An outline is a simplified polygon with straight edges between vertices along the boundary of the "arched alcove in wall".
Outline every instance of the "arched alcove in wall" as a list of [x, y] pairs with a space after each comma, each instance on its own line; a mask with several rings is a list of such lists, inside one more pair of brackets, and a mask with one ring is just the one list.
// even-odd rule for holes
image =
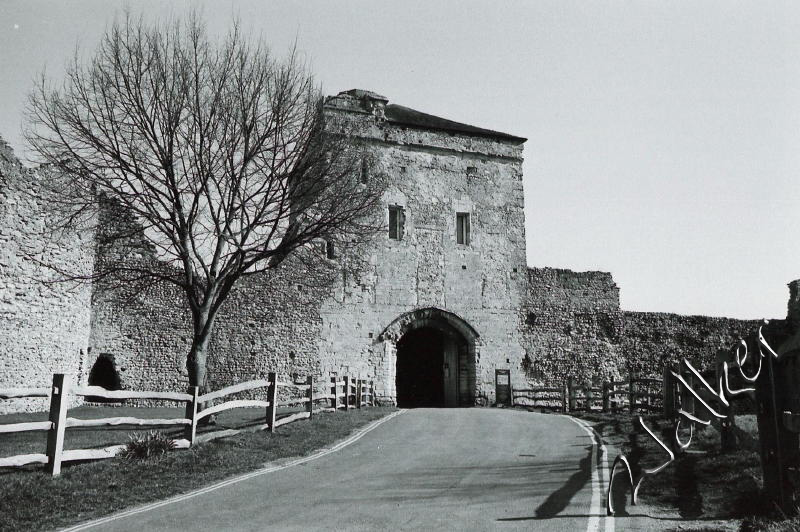
[[[121, 387], [120, 377], [115, 364], [114, 355], [107, 353], [101, 353], [95, 361], [88, 375], [88, 384], [91, 386], [98, 386], [110, 390], [119, 390]], [[121, 400], [108, 399], [94, 396], [89, 396], [85, 399], [90, 402], [121, 402]]]

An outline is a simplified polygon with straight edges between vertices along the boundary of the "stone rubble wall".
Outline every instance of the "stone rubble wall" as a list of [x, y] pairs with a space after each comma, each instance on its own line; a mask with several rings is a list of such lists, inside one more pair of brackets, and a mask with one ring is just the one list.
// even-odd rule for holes
[[700, 370], [712, 369], [718, 350], [732, 348], [740, 339], [750, 336], [757, 330], [760, 320], [741, 320], [721, 317], [689, 316], [666, 313], [625, 311], [624, 316], [624, 330], [620, 347], [633, 372], [638, 376], [660, 378], [666, 365], [677, 365], [683, 357]]
[[[85, 283], [55, 282], [68, 276], [91, 274], [94, 257], [93, 234], [88, 227], [64, 236], [51, 230], [49, 214], [45, 212], [39, 173], [22, 166], [9, 147], [0, 138], [0, 387], [50, 387], [53, 373], [70, 373], [74, 384], [86, 384], [87, 373], [85, 357], [87, 352], [90, 323], [91, 286]], [[44, 410], [50, 402], [45, 398], [0, 400], [0, 413]], [[48, 263], [62, 273], [40, 266], [39, 261]]]
[[[399, 205], [405, 210], [404, 239], [392, 240], [383, 232], [357, 254], [358, 266], [353, 269], [342, 252], [333, 260], [324, 259], [324, 248], [311, 248], [267, 274], [240, 279], [219, 313], [208, 357], [209, 388], [214, 389], [277, 372], [281, 380], [327, 377], [329, 371], [375, 379], [377, 395], [390, 402], [395, 394], [396, 341], [380, 334], [404, 315], [431, 307], [454, 314], [477, 333], [470, 393], [477, 404], [494, 403], [494, 370], [511, 369], [512, 385], [561, 385], [569, 377], [582, 384], [621, 379], [631, 370], [641, 375], [660, 376], [664, 365], [685, 357], [705, 369], [718, 351], [755, 330], [755, 321], [620, 310], [619, 290], [610, 273], [526, 267], [521, 143], [407, 126], [385, 121], [384, 102], [341, 94], [325, 101], [331, 128], [353, 127], [370, 157], [369, 177], [385, 185], [381, 209], [388, 226], [388, 206]], [[48, 243], [46, 259], [61, 268], [87, 274], [111, 264], [143, 264], [166, 268], [139, 230], [137, 222], [112, 203], [101, 199], [97, 229], [77, 231], [63, 240], [42, 238], [49, 224], [37, 186], [37, 171], [25, 169], [0, 139], [0, 387], [49, 386], [52, 372], [69, 372], [82, 385], [98, 356], [111, 355], [123, 389], [184, 391], [188, 384], [186, 358], [192, 340], [191, 317], [180, 287], [162, 281], [140, 291], [129, 285], [113, 291], [103, 282], [87, 285], [47, 284], [35, 281], [54, 277], [26, 255]], [[800, 282], [791, 283], [787, 322], [800, 329]], [[470, 213], [471, 241], [467, 246], [456, 243], [456, 214], [460, 212]], [[45, 408], [45, 400], [0, 402], [0, 413]], [[125, 228], [131, 235], [127, 241], [105, 244], [109, 231]]]
[[522, 309], [525, 331], [526, 356], [521, 370], [533, 385], [560, 386], [572, 376], [579, 385], [619, 379], [624, 363], [619, 347], [623, 328], [623, 316], [619, 306], [619, 290], [611, 275], [605, 272], [574, 272], [566, 269], [546, 268], [529, 268], [527, 296]]
[[[660, 378], [666, 365], [678, 364], [683, 357], [702, 370], [712, 368], [718, 350], [732, 348], [740, 337], [751, 336], [758, 328], [760, 320], [741, 320], [721, 317], [689, 316], [665, 313], [622, 311], [619, 306], [619, 291], [610, 274], [603, 272], [580, 272], [551, 268], [528, 268], [528, 295], [522, 310], [525, 323], [525, 339], [526, 357], [521, 369], [533, 385], [560, 386], [571, 376], [577, 384], [592, 383], [597, 385], [604, 381], [627, 378], [631, 371], [638, 376]], [[789, 321], [800, 315], [800, 305], [797, 294], [800, 283], [794, 281], [790, 286]], [[771, 320], [773, 327], [781, 328], [782, 320]]]
[[[311, 272], [300, 260], [287, 260], [285, 264], [270, 274], [258, 274], [240, 279], [221, 308], [216, 321], [207, 360], [208, 388], [214, 390], [248, 380], [262, 378], [274, 370], [282, 380], [291, 380], [294, 376], [319, 375], [317, 351], [321, 327], [319, 309], [321, 299], [330, 293], [328, 274], [324, 269]], [[186, 391], [189, 382], [186, 361], [192, 342], [191, 314], [182, 289], [168, 282], [160, 282], [145, 290], [132, 294], [128, 291], [97, 286], [92, 303], [91, 360], [105, 353], [113, 356], [123, 389]], [[139, 235], [139, 242], [117, 242], [112, 246], [99, 246], [97, 266], [101, 267], [110, 262], [118, 264], [136, 260], [151, 261], [158, 260]], [[103, 227], [132, 228], [136, 223], [111, 202], [105, 202], [101, 217]], [[129, 249], [140, 250], [132, 256]]]
[[[120, 379], [120, 388], [126, 390], [186, 391], [188, 383], [185, 359], [192, 341], [191, 317], [181, 289], [166, 281], [142, 287], [136, 284], [120, 283], [113, 279], [97, 281], [94, 286], [91, 309], [90, 365], [103, 355], [110, 356]], [[108, 199], [101, 199], [101, 205], [96, 264], [98, 271], [104, 271], [109, 265], [150, 266], [161, 267], [152, 247], [147, 245], [141, 232], [141, 225], [121, 207]], [[105, 238], [117, 231], [125, 231], [131, 234], [129, 238], [108, 243]]]

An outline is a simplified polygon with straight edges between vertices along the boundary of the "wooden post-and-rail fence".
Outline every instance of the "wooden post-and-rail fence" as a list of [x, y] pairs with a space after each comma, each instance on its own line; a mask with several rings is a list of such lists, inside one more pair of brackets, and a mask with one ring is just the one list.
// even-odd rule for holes
[[[183, 438], [174, 440], [176, 449], [187, 449], [197, 444], [247, 431], [269, 430], [273, 432], [282, 425], [311, 417], [316, 413], [375, 405], [374, 381], [346, 376], [341, 379], [334, 377], [331, 382], [331, 391], [316, 389], [313, 377], [309, 376], [304, 384], [277, 381], [276, 373], [269, 373], [267, 379], [252, 380], [200, 395], [198, 387], [190, 387], [188, 393], [145, 391], [109, 390], [95, 386], [72, 386], [67, 374], [54, 374], [51, 388], [0, 388], [0, 399], [32, 398], [37, 397], [50, 398], [49, 421], [0, 424], [0, 434], [35, 431], [47, 431], [46, 453], [24, 454], [0, 458], [0, 467], [18, 467], [41, 462], [53, 476], [60, 474], [62, 462], [111, 458], [127, 446], [123, 444], [96, 449], [63, 450], [67, 427], [102, 427], [123, 425], [144, 426], [183, 426]], [[164, 419], [125, 417], [112, 417], [96, 419], [79, 419], [68, 417], [69, 397], [97, 397], [116, 400], [135, 399], [169, 401], [186, 404], [184, 418]], [[255, 407], [264, 409], [265, 423], [240, 429], [229, 429], [197, 434], [198, 422], [211, 415], [233, 409]], [[266, 399], [234, 399], [203, 408], [202, 406], [238, 393], [260, 389], [266, 390]], [[304, 410], [277, 418], [278, 408], [296, 407], [304, 404]], [[278, 401], [278, 388], [294, 389], [297, 396]], [[330, 409], [317, 403], [331, 400]], [[344, 397], [344, 403], [340, 405], [338, 399]]]
[[511, 388], [512, 404], [516, 406], [529, 406], [566, 413], [582, 411], [611, 412], [666, 411], [667, 399], [664, 390], [674, 388], [673, 384], [662, 379], [632, 377], [626, 380], [605, 382], [599, 386], [576, 384], [573, 378], [567, 378], [563, 386]]

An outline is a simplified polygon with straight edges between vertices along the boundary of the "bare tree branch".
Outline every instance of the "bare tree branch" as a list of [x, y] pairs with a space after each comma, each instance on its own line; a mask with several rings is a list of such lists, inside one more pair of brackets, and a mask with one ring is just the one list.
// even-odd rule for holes
[[124, 250], [133, 242], [146, 241], [159, 261], [137, 260], [120, 251], [115, 260], [100, 261], [93, 274], [79, 280], [136, 282], [145, 287], [154, 282], [169, 282], [182, 288], [193, 317], [194, 339], [187, 363], [191, 384], [205, 384], [205, 355], [217, 311], [239, 278], [275, 268], [289, 255], [319, 239], [355, 243], [371, 235], [381, 224], [373, 217], [380, 195], [378, 180], [364, 186], [358, 177], [364, 150], [346, 133], [331, 134], [323, 111], [321, 92], [294, 49], [283, 62], [274, 58], [262, 41], [246, 41], [237, 24], [221, 43], [211, 43], [197, 17], [168, 26], [148, 25], [129, 16], [108, 30], [91, 60], [83, 63], [76, 54], [61, 85], [53, 88], [43, 75], [29, 97], [27, 140], [43, 162], [54, 167], [43, 184], [54, 207], [63, 214], [63, 227], [98, 218], [100, 206], [113, 204], [136, 218], [140, 226], [114, 229], [99, 228], [102, 249]]

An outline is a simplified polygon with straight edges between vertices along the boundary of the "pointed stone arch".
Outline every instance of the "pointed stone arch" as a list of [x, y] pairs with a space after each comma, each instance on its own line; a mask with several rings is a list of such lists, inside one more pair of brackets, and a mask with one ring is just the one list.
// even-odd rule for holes
[[441, 377], [443, 381], [443, 406], [472, 406], [477, 396], [477, 366], [479, 358], [480, 335], [477, 330], [457, 314], [434, 307], [428, 307], [404, 313], [393, 320], [379, 335], [378, 342], [383, 342], [384, 388], [393, 401], [402, 400], [405, 391], [403, 382], [407, 382], [408, 364], [404, 362], [404, 357], [409, 356], [404, 350], [404, 341], [428, 330], [437, 332], [441, 339]]

